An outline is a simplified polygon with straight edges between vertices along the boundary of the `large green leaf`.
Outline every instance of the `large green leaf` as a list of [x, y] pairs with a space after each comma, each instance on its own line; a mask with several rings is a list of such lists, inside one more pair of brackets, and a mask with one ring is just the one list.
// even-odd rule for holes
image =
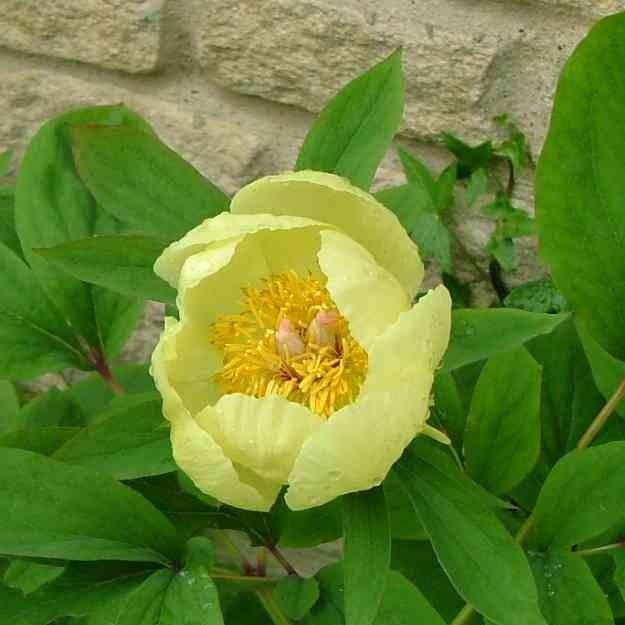
[[625, 490], [625, 441], [618, 441], [582, 450], [573, 451], [560, 460], [548, 477], [540, 493], [533, 515], [533, 523], [526, 543], [534, 548], [567, 547], [589, 540], [618, 524], [625, 526], [625, 500], [622, 495]]
[[2, 320], [0, 327], [0, 377], [24, 379], [73, 366], [86, 366], [78, 344], [61, 316], [51, 304], [33, 274], [24, 261], [0, 242], [0, 313]]
[[82, 467], [71, 466], [27, 451], [4, 448], [0, 452], [0, 553], [22, 556], [84, 560], [107, 559], [163, 562], [176, 556], [177, 541], [173, 527], [161, 513], [137, 493], [109, 477]]
[[384, 591], [386, 577], [390, 562], [391, 544], [389, 518], [383, 488], [380, 486], [368, 491], [349, 494], [343, 497], [344, 561], [345, 607], [346, 625], [371, 625], [375, 620]]
[[123, 294], [171, 303], [175, 303], [175, 291], [153, 272], [154, 263], [167, 244], [148, 236], [117, 236], [100, 236], [67, 243], [51, 248], [35, 250], [37, 253], [59, 268], [78, 279], [103, 286]]
[[538, 164], [536, 179], [536, 206], [541, 252], [551, 270], [555, 283], [596, 340], [608, 351], [619, 358], [625, 357], [625, 281], [622, 267], [625, 263], [625, 161], [622, 156], [625, 142], [625, 116], [622, 111], [625, 100], [625, 13], [605, 18], [595, 26], [569, 59], [559, 80], [549, 133]]
[[[107, 126], [81, 125], [72, 127], [71, 136], [77, 169], [82, 179], [102, 207], [139, 232], [171, 240], [178, 238], [207, 218], [212, 217], [228, 208], [229, 201], [226, 195], [156, 137], [140, 128], [125, 126]], [[40, 245], [36, 247], [50, 247], [50, 245]]]
[[487, 618], [498, 625], [546, 625], [538, 607], [538, 597], [529, 566], [523, 552], [492, 511], [471, 495], [461, 482], [450, 477], [435, 464], [416, 455], [410, 447], [395, 466], [419, 517], [430, 537], [438, 558], [461, 596]]
[[[617, 359], [612, 356], [597, 343], [588, 332], [583, 323], [577, 323], [577, 330], [590, 365], [595, 382], [598, 388], [606, 400], [610, 398], [615, 392], [620, 384], [625, 380], [625, 362]], [[625, 406], [622, 401], [617, 407], [616, 410], [620, 415], [625, 417]]]
[[319, 586], [315, 578], [306, 578], [291, 576], [283, 578], [278, 582], [273, 591], [273, 597], [285, 615], [289, 618], [296, 620], [301, 620], [306, 616], [317, 601], [319, 597]]
[[79, 123], [87, 123], [95, 127], [99, 124], [122, 124], [142, 128], [148, 128], [142, 119], [122, 106], [106, 106], [78, 110], [53, 119], [42, 127], [31, 142], [22, 162], [16, 186], [15, 215], [17, 230], [27, 259], [45, 292], [77, 334], [98, 350], [103, 348], [92, 287], [70, 277], [33, 253], [33, 248], [50, 247], [73, 240], [86, 238], [100, 231], [101, 212], [94, 198], [78, 176], [68, 137], [68, 126]]
[[309, 169], [334, 173], [344, 176], [357, 186], [368, 189], [380, 162], [384, 156], [399, 126], [403, 114], [404, 94], [400, 50], [396, 52], [345, 86], [327, 104], [311, 128], [300, 151], [295, 168], [301, 170]]
[[464, 601], [458, 595], [438, 560], [429, 540], [419, 541], [393, 541], [392, 550], [391, 568], [401, 573], [414, 584], [446, 621], [451, 621], [464, 605]]
[[18, 397], [14, 386], [9, 382], [4, 380], [0, 380], [0, 435], [7, 433], [18, 428], [19, 424], [18, 414], [20, 409]]
[[571, 315], [565, 313], [557, 315], [532, 313], [520, 310], [498, 308], [500, 309], [457, 309], [452, 312], [452, 330], [450, 344], [441, 367], [443, 371], [447, 372], [521, 345], [534, 337], [552, 332], [556, 327]]
[[0, 243], [5, 245], [18, 256], [22, 256], [22, 251], [15, 227], [14, 210], [14, 190], [0, 187]]
[[563, 550], [553, 552], [531, 555], [530, 562], [539, 593], [541, 610], [550, 625], [612, 625], [614, 621], [608, 600], [582, 557]]
[[65, 564], [39, 562], [22, 559], [12, 559], [8, 565], [1, 581], [10, 588], [18, 589], [27, 595], [52, 582], [60, 577], [66, 570]]
[[475, 389], [467, 422], [467, 427], [464, 439], [464, 448], [467, 471], [479, 483], [495, 494], [508, 492], [526, 476], [537, 462], [540, 451], [540, 423], [541, 369], [524, 347], [492, 356], [483, 369]]
[[127, 480], [175, 471], [176, 467], [172, 457], [168, 425], [162, 416], [162, 401], [158, 395], [151, 393], [142, 395], [131, 395], [125, 398], [123, 402], [117, 402], [115, 407], [102, 414], [87, 427], [65, 443], [53, 456], [58, 460], [87, 467], [108, 474], [117, 479]]
[[73, 563], [68, 567], [68, 571], [55, 581], [26, 596], [20, 590], [12, 590], [0, 584], [0, 623], [13, 625], [47, 625], [59, 617], [68, 616], [82, 617], [92, 613], [103, 606], [107, 606], [126, 596], [152, 572], [144, 565], [97, 562], [99, 563]]

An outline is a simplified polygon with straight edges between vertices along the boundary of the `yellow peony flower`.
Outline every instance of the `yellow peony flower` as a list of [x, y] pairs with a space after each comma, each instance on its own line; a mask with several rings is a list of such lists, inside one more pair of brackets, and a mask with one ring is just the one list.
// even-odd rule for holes
[[446, 437], [427, 425], [434, 372], [448, 344], [451, 300], [445, 287], [438, 287], [410, 306], [424, 274], [418, 251], [394, 215], [367, 193], [331, 174], [304, 171], [263, 178], [245, 187], [232, 199], [231, 212], [212, 217], [167, 248], [155, 264], [155, 272], [178, 290], [179, 321], [169, 317], [152, 359], [152, 373], [163, 399], [165, 417], [170, 421], [174, 459], [202, 491], [238, 508], [268, 511], [285, 484], [287, 503], [294, 511], [320, 505], [343, 494], [367, 489], [380, 484], [410, 441], [421, 432], [442, 440]]

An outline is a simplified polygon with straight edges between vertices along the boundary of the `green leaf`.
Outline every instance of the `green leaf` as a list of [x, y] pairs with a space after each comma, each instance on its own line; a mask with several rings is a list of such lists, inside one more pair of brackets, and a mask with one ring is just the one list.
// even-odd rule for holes
[[19, 559], [15, 559], [10, 562], [4, 574], [3, 583], [10, 588], [19, 590], [26, 595], [30, 594], [45, 585], [52, 582], [57, 579], [64, 573], [66, 569], [65, 565], [61, 565], [37, 562]]
[[162, 418], [162, 401], [159, 395], [150, 393], [142, 395], [132, 395], [125, 397], [122, 403], [102, 414], [88, 426], [67, 442], [53, 455], [56, 459], [72, 464], [77, 464], [109, 475], [120, 480], [127, 480], [176, 471], [176, 466], [172, 457], [168, 423]]
[[374, 621], [375, 625], [413, 625], [417, 624], [430, 625], [446, 625], [441, 617], [428, 602], [419, 589], [398, 572], [389, 571], [385, 591], [376, 620]]
[[135, 492], [110, 478], [82, 467], [74, 467], [27, 451], [0, 448], [0, 519], [0, 553], [21, 556], [57, 558], [76, 560], [111, 559], [162, 562], [175, 557], [177, 545], [174, 529], [162, 514]]
[[614, 561], [614, 576], [613, 578], [616, 585], [622, 598], [625, 599], [625, 553], [622, 549], [618, 549], [611, 552], [610, 554]]
[[26, 597], [19, 591], [12, 590], [0, 585], [0, 622], [15, 625], [47, 625], [56, 618], [71, 615], [77, 617], [85, 616], [121, 596], [126, 596], [128, 592], [142, 582], [146, 575], [145, 564], [142, 565], [98, 562], [97, 564], [73, 563], [69, 565], [67, 572], [52, 583], [47, 584]]
[[123, 222], [135, 227], [139, 232], [172, 240], [180, 237], [207, 218], [215, 216], [228, 208], [229, 201], [226, 195], [177, 154], [152, 134], [139, 128], [120, 126], [75, 125], [71, 129], [71, 138], [78, 171], [82, 179], [101, 206]]
[[338, 562], [322, 568], [316, 576], [319, 585], [320, 595], [318, 600], [308, 615], [303, 622], [306, 625], [345, 625], [344, 610], [344, 595], [343, 562]]
[[344, 495], [343, 500], [344, 556], [345, 604], [346, 625], [370, 625], [374, 622], [381, 602], [390, 561], [391, 542], [388, 511], [382, 487], [377, 487], [371, 490]]
[[502, 114], [494, 118], [494, 121], [508, 132], [509, 138], [498, 145], [495, 149], [495, 155], [508, 159], [512, 165], [515, 176], [530, 162], [531, 156], [527, 144], [525, 136], [507, 114]]
[[452, 163], [442, 171], [437, 180], [434, 197], [437, 210], [441, 214], [447, 211], [453, 205], [455, 197], [454, 194], [455, 185], [457, 180], [457, 167], [456, 163]]
[[577, 48], [565, 66], [558, 84], [548, 136], [539, 161], [536, 176], [536, 209], [542, 255], [550, 269], [556, 284], [572, 307], [586, 325], [589, 332], [604, 348], [618, 358], [625, 358], [625, 285], [622, 269], [625, 264], [625, 221], [623, 217], [625, 190], [625, 161], [622, 157], [622, 147], [625, 142], [625, 118], [621, 106], [625, 99], [625, 67], [622, 62], [625, 51], [625, 14], [617, 14], [599, 22]]
[[18, 256], [22, 257], [22, 251], [15, 227], [14, 210], [14, 193], [12, 189], [0, 188], [0, 243], [7, 247]]
[[483, 168], [481, 168], [472, 173], [468, 181], [466, 196], [468, 205], [473, 206], [478, 199], [488, 191], [489, 183], [489, 177], [487, 171]]
[[0, 177], [4, 177], [4, 176], [8, 175], [10, 169], [12, 157], [13, 155], [11, 150], [6, 150], [0, 153]]
[[448, 290], [452, 299], [452, 309], [463, 308], [469, 308], [472, 298], [471, 288], [469, 284], [461, 282], [457, 277], [451, 274], [444, 272], [442, 276], [443, 283]]
[[71, 334], [64, 320], [52, 306], [31, 271], [21, 258], [0, 243], [0, 313], [2, 320], [0, 327], [0, 377], [15, 379], [26, 379], [72, 366], [84, 366], [85, 362], [75, 338]]
[[541, 407], [542, 443], [543, 453], [550, 464], [553, 464], [577, 442], [572, 435], [572, 426], [577, 403], [576, 397], [580, 392], [585, 393], [588, 389], [582, 383], [583, 369], [587, 366], [582, 348], [578, 338], [572, 318], [559, 325], [551, 334], [538, 336], [527, 344], [530, 352], [543, 369], [543, 378], [541, 398]]
[[344, 87], [328, 102], [311, 128], [302, 146], [295, 167], [296, 171], [309, 169], [334, 173], [347, 178], [355, 185], [368, 190], [380, 162], [384, 156], [400, 124], [404, 106], [404, 92], [401, 63], [401, 52], [398, 50]]
[[93, 197], [78, 176], [70, 146], [67, 130], [69, 125], [78, 123], [101, 124], [125, 124], [142, 128], [147, 126], [142, 119], [122, 106], [110, 106], [81, 109], [50, 120], [37, 133], [27, 149], [18, 176], [15, 195], [15, 216], [18, 233], [27, 259], [44, 291], [70, 325], [74, 332], [94, 348], [102, 349], [92, 287], [69, 277], [32, 252], [33, 248], [50, 247], [72, 240], [86, 238], [98, 231], [101, 211]]
[[492, 255], [499, 263], [504, 271], [513, 272], [517, 267], [517, 257], [514, 243], [511, 238], [502, 237], [497, 231], [495, 231], [484, 249]]
[[390, 472], [385, 479], [383, 483], [384, 490], [390, 521], [391, 535], [393, 539], [408, 540], [428, 540], [427, 534], [416, 516], [411, 502], [406, 494], [400, 481], [394, 473]]
[[493, 156], [493, 149], [491, 141], [487, 141], [474, 147], [470, 146], [450, 133], [441, 133], [441, 137], [449, 151], [457, 157], [458, 161], [458, 179], [466, 178], [479, 169], [488, 167], [491, 163]]
[[419, 183], [411, 182], [407, 184], [383, 190], [376, 194], [377, 199], [395, 213], [412, 238], [417, 244], [422, 255], [426, 258], [432, 258], [436, 260], [444, 271], [451, 271], [452, 266], [450, 242], [450, 235], [448, 229], [437, 212], [431, 197], [427, 196]]
[[170, 303], [175, 303], [175, 290], [155, 274], [153, 270], [154, 263], [167, 245], [163, 242], [147, 236], [101, 236], [70, 242], [51, 248], [34, 250], [36, 253], [69, 274], [85, 282], [96, 284], [126, 295]]
[[528, 564], [522, 551], [491, 510], [481, 504], [462, 484], [445, 473], [438, 466], [419, 457], [409, 448], [395, 467], [413, 503], [415, 510], [429, 535], [438, 558], [459, 593], [484, 616], [499, 625], [546, 625], [538, 610], [538, 597]]
[[568, 313], [557, 315], [542, 314], [510, 309], [457, 309], [452, 312], [452, 330], [450, 344], [441, 366], [442, 372], [449, 372], [470, 363], [479, 361], [521, 345], [539, 335], [548, 334], [569, 317]]
[[208, 572], [203, 566], [187, 564], [173, 579], [166, 592], [162, 605], [158, 625], [196, 625], [200, 624], [213, 625], [223, 625], [223, 618], [221, 612], [217, 590]]
[[292, 511], [286, 505], [282, 497], [271, 512], [271, 522], [279, 539], [279, 546], [290, 548], [309, 548], [338, 539], [342, 534], [342, 506], [339, 498], [322, 506], [300, 511]]
[[317, 601], [319, 597], [319, 586], [315, 578], [286, 577], [281, 579], [275, 587], [273, 591], [274, 598], [284, 614], [289, 618], [297, 621], [302, 619], [306, 616]]
[[416, 186], [431, 204], [434, 209], [436, 205], [434, 199], [437, 194], [437, 184], [431, 171], [421, 160], [401, 148], [398, 148], [398, 154], [408, 183]]
[[[578, 321], [576, 325], [577, 330], [592, 371], [593, 377], [600, 392], [606, 400], [614, 394], [618, 387], [625, 378], [625, 362], [618, 360], [612, 356], [597, 343], [588, 332], [584, 324]], [[625, 405], [621, 402], [615, 409], [621, 416], [625, 417]]]
[[456, 450], [460, 452], [462, 449], [467, 416], [456, 382], [452, 374], [446, 373], [438, 373], [435, 378], [433, 387], [434, 395], [434, 404], [431, 410], [431, 419], [442, 427], [445, 432], [450, 438]]
[[556, 287], [551, 279], [547, 278], [528, 282], [512, 289], [503, 302], [506, 307], [523, 309], [529, 312], [557, 314], [568, 310], [568, 304]]
[[550, 625], [612, 625], [614, 621], [610, 607], [603, 591], [593, 576], [589, 568], [581, 557], [563, 550], [544, 554], [531, 555], [530, 561], [539, 593], [541, 610]]
[[81, 429], [74, 427], [36, 427], [26, 427], [0, 436], [0, 447], [15, 448], [30, 451], [44, 455], [51, 455], [66, 442], [78, 433]]
[[526, 476], [537, 462], [540, 451], [540, 423], [541, 369], [525, 348], [521, 347], [491, 357], [483, 368], [475, 389], [467, 422], [464, 444], [466, 467], [469, 475], [491, 492], [497, 494], [508, 492]]
[[78, 404], [73, 400], [68, 392], [61, 391], [54, 387], [48, 391], [39, 395], [22, 407], [18, 415], [18, 420], [21, 428], [48, 427], [58, 426], [65, 427], [84, 425], [84, 416]]
[[559, 461], [549, 475], [540, 493], [533, 515], [533, 523], [527, 539], [527, 544], [540, 549], [551, 547], [568, 547], [592, 539], [625, 519], [625, 501], [622, 495], [625, 490], [625, 473], [622, 469], [625, 462], [625, 442], [618, 441], [582, 450], [574, 450]]
[[18, 428], [19, 424], [18, 414], [20, 409], [18, 397], [14, 387], [10, 382], [4, 380], [0, 380], [0, 435], [7, 433]]
[[444, 570], [440, 564], [429, 540], [420, 541], [393, 541], [392, 550], [391, 568], [399, 572], [413, 583], [423, 594], [428, 601], [446, 621], [451, 621], [454, 617], [464, 606], [464, 602], [456, 592]]
[[132, 587], [127, 592], [114, 597], [112, 601], [107, 602], [97, 608], [89, 620], [89, 625], [160, 625], [161, 609], [165, 595], [174, 577], [174, 572], [169, 569], [162, 569], [153, 573], [139, 584]]

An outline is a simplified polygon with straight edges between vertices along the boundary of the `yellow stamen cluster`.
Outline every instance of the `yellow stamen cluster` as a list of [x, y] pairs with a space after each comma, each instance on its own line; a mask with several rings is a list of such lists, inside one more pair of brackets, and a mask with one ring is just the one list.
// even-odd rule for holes
[[[321, 416], [327, 417], [336, 410], [354, 401], [366, 376], [368, 361], [367, 353], [350, 334], [347, 321], [339, 315], [328, 291], [320, 280], [312, 277], [302, 278], [291, 271], [268, 277], [260, 288], [242, 288], [244, 298], [242, 310], [239, 314], [221, 316], [210, 327], [211, 341], [224, 352], [223, 369], [216, 375], [226, 394], [238, 392], [260, 397], [275, 394], [305, 405]], [[288, 319], [291, 324], [283, 324], [298, 334], [305, 348], [300, 353], [290, 354], [288, 349], [279, 349], [276, 338], [276, 333], [283, 319]], [[334, 331], [330, 344], [316, 344], [314, 337], [319, 334], [310, 331], [311, 324], [322, 311], [330, 312]]]

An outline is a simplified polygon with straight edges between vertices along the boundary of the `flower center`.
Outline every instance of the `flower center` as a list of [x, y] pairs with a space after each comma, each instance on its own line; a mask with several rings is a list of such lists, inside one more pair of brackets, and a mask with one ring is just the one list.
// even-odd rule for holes
[[293, 271], [270, 276], [260, 288], [243, 288], [243, 311], [238, 314], [221, 316], [210, 326], [211, 342], [223, 350], [223, 369], [216, 375], [226, 394], [239, 392], [259, 397], [274, 394], [305, 405], [320, 416], [327, 417], [336, 410], [354, 401], [366, 376], [368, 363], [367, 353], [350, 334], [346, 319], [340, 315], [326, 287], [316, 278], [301, 278]]

